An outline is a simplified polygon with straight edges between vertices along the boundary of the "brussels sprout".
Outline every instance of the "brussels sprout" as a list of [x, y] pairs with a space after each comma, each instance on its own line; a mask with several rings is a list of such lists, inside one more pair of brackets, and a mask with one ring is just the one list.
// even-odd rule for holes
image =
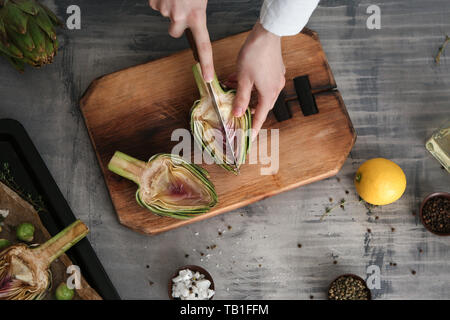
[[27, 222], [28, 223], [23, 223], [18, 226], [16, 230], [16, 235], [18, 239], [22, 241], [29, 242], [33, 241], [34, 237], [34, 233], [35, 229], [33, 225], [32, 224]]
[[61, 283], [57, 288], [55, 292], [55, 298], [58, 300], [72, 300], [74, 296], [74, 289], [70, 289], [66, 284], [67, 283]]

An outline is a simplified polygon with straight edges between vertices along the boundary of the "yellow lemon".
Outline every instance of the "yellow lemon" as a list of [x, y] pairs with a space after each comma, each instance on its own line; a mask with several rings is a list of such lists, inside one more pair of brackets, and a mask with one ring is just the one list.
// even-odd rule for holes
[[397, 164], [390, 160], [382, 158], [374, 158], [363, 163], [356, 172], [355, 181], [356, 190], [362, 199], [367, 202], [374, 205], [386, 205], [394, 202], [400, 198], [406, 189], [406, 177], [402, 169]]

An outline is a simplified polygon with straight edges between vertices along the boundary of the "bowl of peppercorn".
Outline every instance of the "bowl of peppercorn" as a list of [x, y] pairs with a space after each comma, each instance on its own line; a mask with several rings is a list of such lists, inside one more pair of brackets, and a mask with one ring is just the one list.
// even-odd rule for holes
[[371, 292], [366, 283], [362, 278], [354, 274], [343, 274], [336, 278], [330, 285], [328, 289], [328, 300], [372, 300]]
[[420, 214], [421, 220], [426, 229], [432, 233], [436, 235], [443, 236], [450, 236], [450, 193], [444, 192], [437, 192], [429, 195], [424, 199], [421, 205], [420, 210]]

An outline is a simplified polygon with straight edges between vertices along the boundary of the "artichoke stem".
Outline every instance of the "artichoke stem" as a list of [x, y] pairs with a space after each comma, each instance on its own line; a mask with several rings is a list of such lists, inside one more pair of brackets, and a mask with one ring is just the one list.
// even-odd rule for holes
[[[201, 97], [205, 97], [209, 96], [209, 93], [207, 87], [202, 74], [200, 63], [197, 63], [197, 64], [193, 66], [193, 71], [195, 80], [198, 87], [199, 91]], [[214, 91], [216, 95], [219, 95], [224, 93], [222, 88], [219, 82], [216, 73], [212, 82], [212, 86]]]
[[85, 224], [81, 220], [77, 220], [67, 227], [55, 236], [46, 242], [42, 245], [32, 250], [36, 257], [39, 261], [43, 261], [49, 266], [56, 259], [78, 242], [86, 236], [89, 230]]
[[134, 182], [139, 185], [140, 183], [139, 179], [142, 173], [146, 166], [146, 162], [136, 159], [116, 150], [114, 155], [110, 161], [108, 165], [108, 169], [117, 174], [121, 176]]

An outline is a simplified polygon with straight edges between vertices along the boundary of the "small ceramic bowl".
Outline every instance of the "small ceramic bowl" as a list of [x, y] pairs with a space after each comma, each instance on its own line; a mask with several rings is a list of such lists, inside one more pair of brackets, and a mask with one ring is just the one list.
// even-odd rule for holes
[[[178, 276], [180, 271], [183, 270], [188, 269], [194, 272], [199, 272], [199, 273], [204, 275], [206, 279], [210, 281], [211, 282], [210, 289], [215, 290], [215, 287], [214, 282], [211, 275], [203, 268], [199, 266], [193, 265], [189, 265], [178, 268], [174, 274], [170, 277], [168, 285], [168, 293], [169, 297], [171, 300], [175, 300], [175, 299], [172, 294], [172, 288], [173, 284], [172, 279], [173, 279]], [[214, 297], [214, 294], [210, 299], [211, 301]]]
[[422, 202], [420, 208], [420, 218], [422, 223], [427, 230], [432, 233], [439, 236], [449, 236], [450, 234], [450, 233], [438, 233], [432, 230], [431, 229], [427, 224], [425, 224], [423, 216], [423, 209], [426, 202], [431, 199], [437, 197], [443, 197], [449, 199], [450, 199], [450, 193], [444, 192], [436, 192], [431, 194], [430, 194], [427, 196], [425, 198]]
[[368, 294], [368, 300], [372, 300], [372, 297], [371, 292], [367, 285], [366, 281], [360, 277], [354, 274], [342, 274], [333, 280], [330, 284], [327, 291], [327, 296], [329, 300], [331, 300], [329, 297], [329, 292], [333, 283], [337, 280], [341, 278], [347, 277], [351, 277], [364, 283], [366, 290], [367, 288]]

